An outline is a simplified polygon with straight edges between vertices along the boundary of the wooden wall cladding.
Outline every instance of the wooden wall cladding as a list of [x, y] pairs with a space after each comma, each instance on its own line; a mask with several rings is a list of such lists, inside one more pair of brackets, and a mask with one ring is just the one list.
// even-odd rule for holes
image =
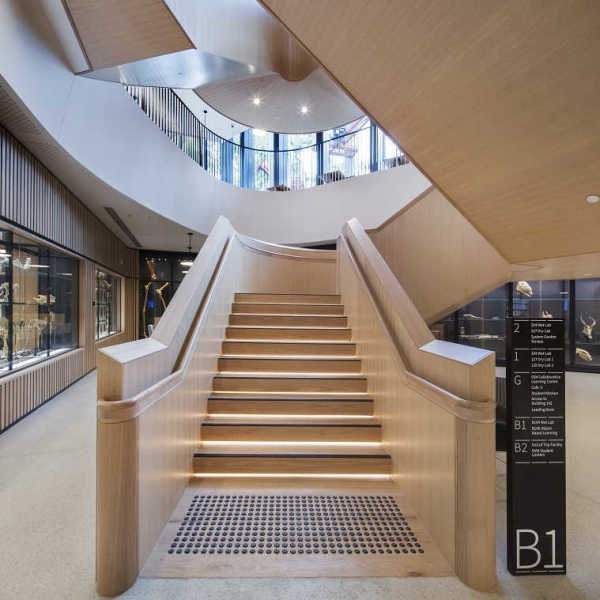
[[[0, 378], [0, 432], [12, 425], [96, 367], [96, 352], [99, 348], [135, 339], [137, 328], [137, 251], [128, 248], [93, 215], [52, 173], [8, 132], [0, 126], [0, 219], [24, 235], [31, 233], [40, 238], [79, 256], [79, 347], [62, 355], [41, 362], [33, 366]], [[95, 292], [95, 272], [98, 264], [124, 277], [122, 311], [123, 331], [98, 342], [95, 341], [95, 311], [93, 303]]]
[[125, 276], [136, 277], [138, 268], [137, 251], [129, 248], [116, 236], [63, 184], [9, 132], [0, 126], [0, 218], [42, 237], [56, 244]]
[[492, 246], [436, 188], [431, 188], [379, 227], [368, 232], [373, 242], [418, 309], [425, 321], [432, 323], [510, 280], [511, 266]]

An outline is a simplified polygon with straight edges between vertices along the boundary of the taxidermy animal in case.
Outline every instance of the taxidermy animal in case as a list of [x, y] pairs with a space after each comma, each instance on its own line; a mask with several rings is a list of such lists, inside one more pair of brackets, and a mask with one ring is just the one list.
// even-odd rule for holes
[[463, 315], [463, 318], [467, 320], [480, 320], [483, 318], [480, 316], [478, 316], [474, 314], [468, 313], [467, 313]]
[[589, 316], [589, 322], [585, 320], [580, 313], [580, 320], [583, 326], [582, 332], [584, 336], [591, 340], [592, 340], [593, 336], [593, 329], [596, 325], [596, 321], [593, 317]]
[[547, 310], [543, 310], [542, 313], [542, 319], [552, 319], [554, 318], [551, 313], [550, 314]]
[[517, 283], [516, 290], [521, 294], [528, 297], [532, 297], [534, 295], [532, 289], [530, 285], [527, 281], [518, 281]]
[[580, 348], [576, 348], [575, 352], [578, 357], [584, 361], [589, 362], [593, 360], [592, 356], [587, 350]]

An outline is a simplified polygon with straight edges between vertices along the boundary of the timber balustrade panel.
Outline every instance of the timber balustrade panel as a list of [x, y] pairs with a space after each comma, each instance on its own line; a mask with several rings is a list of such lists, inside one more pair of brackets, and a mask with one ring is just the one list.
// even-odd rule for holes
[[[363, 370], [368, 380], [368, 393], [374, 398], [376, 415], [381, 420], [383, 444], [392, 457], [393, 476], [424, 522], [439, 548], [462, 580], [475, 589], [490, 590], [495, 586], [495, 378], [493, 353], [482, 351], [464, 356], [461, 345], [441, 344], [430, 351], [430, 333], [398, 281], [390, 277], [389, 270], [356, 220], [346, 225], [338, 241], [338, 284]], [[427, 373], [435, 373], [435, 384], [428, 380]], [[461, 396], [447, 390], [464, 390]]]
[[[236, 292], [288, 293], [293, 294], [336, 293], [336, 252], [298, 249], [259, 242], [237, 235], [226, 218], [220, 217], [185, 278], [186, 285], [180, 286], [151, 337], [99, 351], [97, 472], [98, 480], [97, 513], [97, 583], [100, 594], [117, 595], [132, 585], [192, 475], [193, 452], [200, 439], [200, 425], [206, 413], [206, 406]], [[192, 311], [182, 321], [182, 311]]]

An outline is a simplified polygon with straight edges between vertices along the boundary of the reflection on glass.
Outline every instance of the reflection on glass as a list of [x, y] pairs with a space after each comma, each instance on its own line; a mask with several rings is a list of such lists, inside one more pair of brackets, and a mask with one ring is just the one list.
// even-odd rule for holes
[[505, 322], [508, 300], [508, 286], [501, 286], [485, 296], [469, 304], [458, 312], [458, 339], [459, 343], [494, 351], [498, 360], [505, 360]]
[[96, 339], [98, 340], [115, 334], [121, 331], [121, 278], [100, 269], [96, 269]]
[[196, 255], [188, 253], [149, 252], [141, 252], [140, 257], [141, 264], [140, 269], [141, 276], [140, 297], [140, 337], [146, 337], [150, 336], [162, 317], [177, 288], [191, 267]]
[[577, 366], [596, 367], [600, 366], [600, 279], [589, 279], [585, 280], [576, 280], [575, 285], [575, 362]]
[[565, 358], [567, 365], [570, 361], [570, 330], [569, 307], [569, 280], [550, 280], [546, 281], [518, 281], [513, 284], [513, 317], [540, 318], [551, 318], [564, 319], [565, 325]]
[[78, 297], [77, 261], [61, 253], [4, 229], [0, 234], [0, 373], [28, 366], [46, 358], [75, 347], [77, 343], [77, 315]]

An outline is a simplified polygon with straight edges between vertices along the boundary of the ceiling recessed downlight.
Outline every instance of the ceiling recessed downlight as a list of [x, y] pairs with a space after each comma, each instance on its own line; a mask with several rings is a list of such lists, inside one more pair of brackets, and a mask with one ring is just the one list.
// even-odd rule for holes
[[300, 110], [302, 114], [307, 114], [308, 112], [308, 106], [304, 105], [302, 105]]
[[261, 99], [257, 96], [255, 96], [252, 101], [252, 102], [255, 106], [259, 106], [261, 103]]
[[596, 195], [588, 195], [586, 199], [586, 201], [590, 204], [595, 204], [599, 202], [600, 202], [600, 196]]

